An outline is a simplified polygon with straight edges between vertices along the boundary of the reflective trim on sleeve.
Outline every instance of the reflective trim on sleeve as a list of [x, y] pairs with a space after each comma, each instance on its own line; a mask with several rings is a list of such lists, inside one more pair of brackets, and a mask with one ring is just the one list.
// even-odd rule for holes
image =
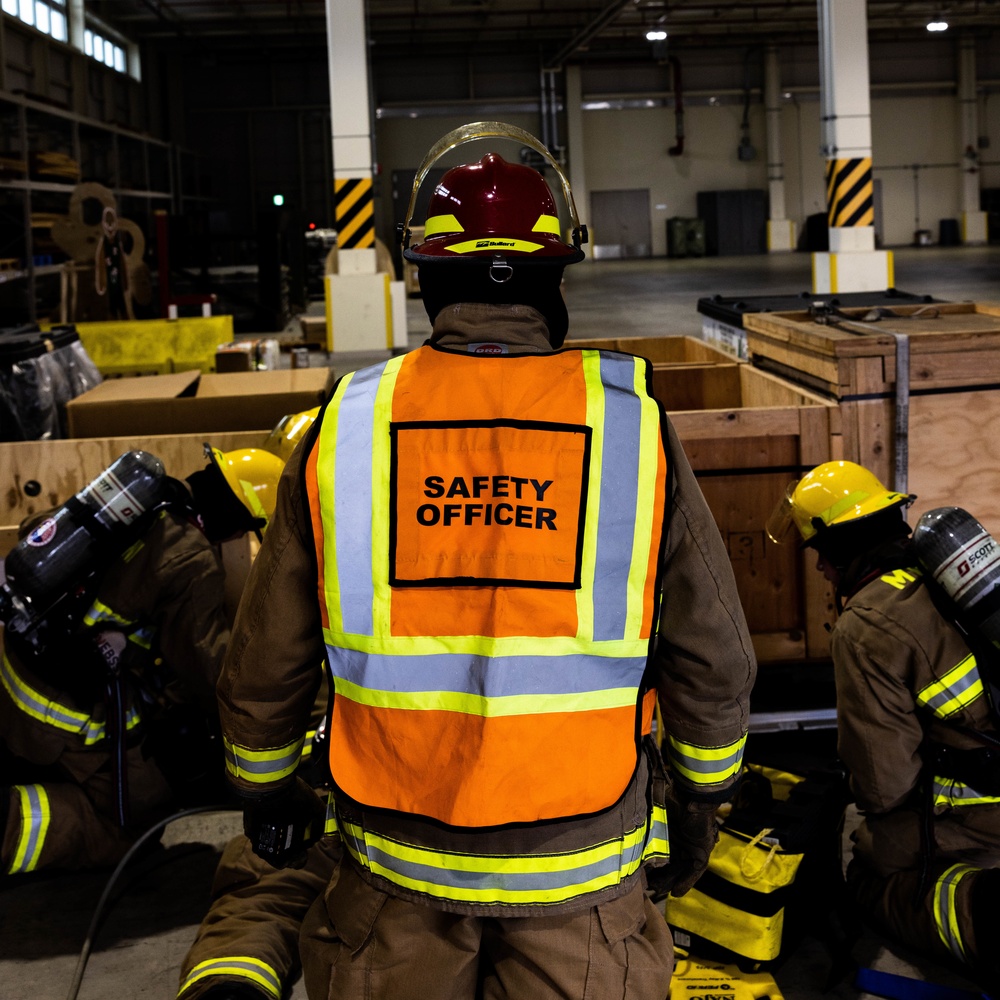
[[745, 733], [739, 740], [727, 745], [718, 747], [702, 747], [687, 743], [667, 734], [667, 756], [672, 766], [689, 781], [699, 785], [717, 784], [726, 780], [740, 772], [745, 744], [747, 738]]
[[931, 710], [937, 718], [946, 719], [966, 707], [983, 694], [983, 687], [974, 655], [970, 654], [944, 674], [941, 679], [932, 683], [917, 693], [916, 699], [919, 704]]
[[943, 942], [960, 962], [967, 962], [965, 948], [958, 923], [956, 908], [956, 896], [959, 883], [967, 875], [975, 873], [980, 870], [967, 865], [957, 864], [947, 869], [938, 879], [935, 885], [933, 903], [935, 921], [939, 936]]
[[128, 640], [147, 650], [151, 649], [156, 630], [153, 626], [136, 627], [136, 621], [126, 618], [96, 599], [83, 617], [83, 625], [95, 628], [106, 622], [122, 626]]
[[50, 821], [50, 807], [48, 797], [43, 785], [38, 784], [12, 786], [19, 796], [21, 827], [13, 859], [9, 868], [9, 874], [27, 873], [35, 869], [41, 856]]
[[207, 977], [214, 976], [238, 977], [251, 981], [276, 1000], [280, 1000], [283, 991], [281, 981], [276, 971], [266, 963], [252, 956], [229, 956], [203, 961], [195, 966], [181, 984], [178, 994], [178, 1000], [183, 997], [184, 992], [197, 982]]
[[327, 794], [326, 814], [324, 824], [324, 836], [336, 835], [339, 831], [337, 822], [335, 802], [332, 792]]
[[1000, 796], [990, 796], [982, 794], [964, 783], [955, 779], [935, 776], [933, 780], [933, 789], [934, 805], [954, 807], [1000, 803]]
[[304, 736], [282, 747], [256, 750], [234, 744], [224, 736], [223, 740], [226, 765], [228, 772], [235, 777], [257, 784], [265, 784], [278, 781], [292, 774], [298, 766], [304, 741]]
[[[0, 670], [0, 680], [17, 707], [26, 714], [42, 723], [82, 737], [86, 746], [91, 746], [106, 738], [107, 734], [105, 722], [93, 720], [87, 715], [51, 700], [36, 690], [19, 676], [13, 668], [8, 658], [4, 656]], [[128, 707], [125, 727], [130, 730], [139, 724], [140, 718], [134, 707]]]

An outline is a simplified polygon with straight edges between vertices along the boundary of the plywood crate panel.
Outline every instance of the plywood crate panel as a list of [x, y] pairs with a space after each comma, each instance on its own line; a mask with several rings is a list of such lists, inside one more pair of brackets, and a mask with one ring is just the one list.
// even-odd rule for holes
[[831, 426], [836, 423], [837, 407], [822, 397], [744, 364], [697, 367], [653, 366], [653, 392], [668, 412], [727, 547], [757, 655], [761, 662], [825, 659], [830, 651], [825, 625], [833, 621], [833, 595], [825, 579], [813, 568], [811, 556], [794, 545], [778, 546], [768, 540], [764, 529], [768, 517], [790, 483], [811, 467], [830, 458]]
[[[943, 303], [930, 306], [896, 306], [891, 314], [873, 322], [867, 309], [842, 310], [849, 318], [834, 326], [818, 323], [806, 312], [756, 314], [745, 317], [751, 361], [838, 402], [840, 413], [840, 438], [832, 443], [833, 457], [855, 461], [871, 469], [887, 486], [907, 489], [919, 497], [907, 516], [911, 524], [927, 509], [955, 504], [968, 508], [993, 533], [1000, 532], [1000, 304]], [[908, 413], [905, 450], [900, 450], [896, 438], [896, 334], [906, 335], [910, 353]], [[897, 475], [897, 458], [905, 476], [905, 483]]]
[[[198, 434], [149, 438], [69, 439], [47, 441], [0, 443], [0, 482], [8, 484], [0, 502], [0, 559], [4, 558], [18, 540], [18, 526], [26, 517], [60, 505], [88, 484], [125, 451], [136, 449], [147, 451], [161, 459], [169, 476], [183, 478], [206, 465], [203, 450], [205, 440], [224, 451], [261, 446], [264, 435], [257, 431], [206, 435]], [[221, 553], [225, 575], [225, 606], [231, 622], [237, 608], [256, 547], [255, 536], [247, 535], [222, 544]]]
[[248, 447], [261, 447], [266, 436], [265, 431], [238, 432], [127, 438], [79, 439], [0, 443], [0, 482], [6, 485], [0, 497], [0, 525], [18, 525], [24, 518], [62, 503], [90, 482], [125, 451], [136, 449], [148, 451], [162, 461], [169, 476], [183, 478], [206, 465], [203, 446], [206, 441], [224, 451]]
[[694, 337], [679, 335], [669, 335], [658, 337], [636, 337], [596, 339], [569, 339], [564, 346], [568, 348], [618, 351], [645, 357], [655, 365], [665, 364], [676, 365], [735, 364], [736, 360], [733, 355]]

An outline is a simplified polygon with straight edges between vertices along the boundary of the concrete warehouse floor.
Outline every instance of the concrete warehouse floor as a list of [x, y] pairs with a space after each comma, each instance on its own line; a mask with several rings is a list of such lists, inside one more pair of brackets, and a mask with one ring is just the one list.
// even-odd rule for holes
[[[214, 813], [185, 818], [170, 825], [163, 838], [163, 847], [127, 873], [107, 908], [79, 994], [80, 1000], [170, 1000], [176, 995], [178, 968], [206, 908], [212, 876], [223, 845], [242, 826], [238, 813]], [[579, 337], [676, 334], [699, 335], [702, 323], [695, 304], [700, 297], [799, 293], [811, 288], [810, 259], [806, 253], [735, 258], [588, 262], [569, 269], [565, 277], [571, 334]], [[0, 879], [0, 996], [6, 1000], [64, 1000], [70, 988], [80, 951], [109, 871]], [[941, 248], [927, 247], [896, 250], [896, 285], [902, 290], [957, 301], [1000, 301], [1000, 248]], [[832, 963], [822, 944], [808, 937], [774, 975], [787, 1000], [870, 997], [854, 989], [849, 976], [827, 988]], [[884, 947], [872, 934], [864, 933], [853, 949], [853, 959], [861, 965], [967, 989], [972, 985], [943, 969]], [[417, 346], [430, 330], [419, 299], [408, 304], [410, 345]], [[329, 362], [340, 373], [370, 361], [366, 354], [313, 357], [313, 366]], [[295, 1000], [306, 997], [300, 982], [289, 995]], [[849, 810], [847, 832], [857, 819]]]

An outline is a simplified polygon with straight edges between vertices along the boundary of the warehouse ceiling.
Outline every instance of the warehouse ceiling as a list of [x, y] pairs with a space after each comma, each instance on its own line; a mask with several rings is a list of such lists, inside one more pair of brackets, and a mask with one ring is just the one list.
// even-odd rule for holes
[[[817, 0], [483, 0], [366, 0], [369, 34], [374, 51], [380, 58], [398, 54], [433, 56], [462, 52], [471, 56], [523, 50], [530, 46], [548, 66], [596, 58], [648, 60], [650, 47], [644, 33], [650, 29], [667, 30], [670, 47], [745, 46], [749, 40], [783, 42], [815, 41], [817, 32]], [[326, 0], [99, 0], [87, 6], [133, 41], [167, 44], [210, 44], [217, 47], [256, 44], [324, 44]], [[951, 30], [1000, 28], [1000, 0], [868, 0], [869, 33], [872, 40], [926, 37], [928, 20], [944, 19]], [[359, 0], [335, 0], [339, 5]]]

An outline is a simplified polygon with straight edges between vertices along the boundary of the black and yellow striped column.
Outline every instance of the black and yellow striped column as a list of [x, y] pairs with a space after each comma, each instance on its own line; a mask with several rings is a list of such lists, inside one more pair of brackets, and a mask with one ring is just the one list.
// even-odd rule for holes
[[846, 159], [828, 159], [826, 165], [826, 194], [829, 227], [837, 228], [865, 227], [874, 225], [872, 162], [871, 156]]
[[335, 226], [337, 230], [337, 244], [340, 249], [367, 249], [375, 247], [375, 228], [373, 186], [371, 177], [335, 179]]

